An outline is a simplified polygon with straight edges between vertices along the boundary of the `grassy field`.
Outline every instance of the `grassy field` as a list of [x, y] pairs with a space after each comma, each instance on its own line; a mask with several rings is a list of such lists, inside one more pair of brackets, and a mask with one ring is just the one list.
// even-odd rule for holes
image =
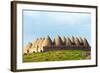
[[51, 51], [38, 53], [34, 53], [25, 55], [23, 55], [23, 62], [37, 62], [50, 61], [58, 61], [71, 60], [77, 60], [90, 59], [90, 52], [89, 51], [77, 50], [60, 50], [56, 51]]

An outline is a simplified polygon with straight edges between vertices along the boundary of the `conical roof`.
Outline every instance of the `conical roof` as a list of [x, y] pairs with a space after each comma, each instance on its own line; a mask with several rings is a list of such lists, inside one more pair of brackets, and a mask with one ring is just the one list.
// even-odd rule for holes
[[37, 47], [39, 43], [40, 39], [38, 37], [35, 42], [34, 47]]
[[37, 40], [37, 45], [39, 46], [42, 39], [43, 38], [39, 38], [38, 42]]
[[39, 46], [41, 39], [38, 40], [36, 45], [39, 47]]
[[33, 49], [35, 45], [35, 41], [32, 41], [32, 45], [31, 49]]
[[80, 36], [79, 38], [81, 39], [79, 39], [80, 43], [80, 45], [84, 45], [83, 40]]
[[66, 43], [66, 39], [64, 35], [62, 39], [63, 45], [67, 44]]
[[83, 42], [85, 47], [89, 47], [89, 44], [86, 38], [84, 38]]
[[33, 40], [32, 43], [32, 47], [36, 46], [35, 45], [35, 40]]
[[71, 41], [72, 45], [75, 45], [75, 39], [72, 35]]
[[61, 37], [58, 35], [54, 38], [54, 45], [57, 46], [62, 46], [63, 44]]
[[50, 37], [48, 35], [44, 40], [42, 45], [43, 47], [46, 46], [47, 46], [47, 47], [52, 45], [52, 41]]
[[46, 38], [41, 38], [39, 44], [40, 49], [41, 48], [44, 40]]
[[26, 49], [30, 49], [32, 47], [32, 43], [29, 42], [25, 47]]
[[80, 44], [79, 38], [77, 37], [76, 36], [75, 42], [76, 46], [79, 46]]
[[24, 53], [27, 53], [28, 50], [31, 49], [32, 45], [32, 43], [28, 43], [24, 48]]
[[71, 46], [72, 44], [71, 40], [68, 36], [66, 39], [66, 46]]

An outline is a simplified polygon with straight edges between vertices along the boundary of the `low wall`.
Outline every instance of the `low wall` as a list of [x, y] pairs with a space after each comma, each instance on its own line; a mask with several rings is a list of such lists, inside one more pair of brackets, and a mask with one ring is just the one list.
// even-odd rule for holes
[[68, 46], [58, 46], [60, 47], [54, 46], [50, 46], [52, 47], [43, 47], [44, 51], [45, 52], [55, 50], [83, 50], [90, 51], [91, 49], [91, 47], [78, 46], [77, 47], [75, 46], [70, 46], [72, 47]]

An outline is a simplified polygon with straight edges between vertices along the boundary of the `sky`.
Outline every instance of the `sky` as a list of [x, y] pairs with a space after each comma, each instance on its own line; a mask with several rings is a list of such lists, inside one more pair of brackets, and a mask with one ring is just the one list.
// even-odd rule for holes
[[87, 38], [87, 39], [90, 45], [91, 41], [91, 14], [89, 13], [85, 13], [73, 12], [69, 12], [65, 11], [67, 12], [55, 11], [38, 11], [40, 10], [36, 11], [28, 10], [23, 10], [23, 45], [25, 45], [30, 42], [31, 42], [37, 38], [42, 37], [46, 37], [48, 34], [52, 39], [57, 35], [63, 36], [67, 36], [71, 37], [72, 36], [83, 37]]

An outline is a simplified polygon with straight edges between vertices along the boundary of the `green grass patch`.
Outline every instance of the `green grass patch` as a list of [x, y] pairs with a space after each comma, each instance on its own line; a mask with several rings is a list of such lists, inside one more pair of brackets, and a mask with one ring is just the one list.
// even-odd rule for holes
[[[57, 50], [55, 51], [51, 51], [45, 52], [35, 53], [24, 55], [23, 56], [23, 62], [37, 62], [50, 61], [58, 61], [71, 60], [82, 60], [87, 59], [87, 53], [91, 53], [89, 51], [77, 50]], [[90, 56], [89, 54], [88, 56]]]

